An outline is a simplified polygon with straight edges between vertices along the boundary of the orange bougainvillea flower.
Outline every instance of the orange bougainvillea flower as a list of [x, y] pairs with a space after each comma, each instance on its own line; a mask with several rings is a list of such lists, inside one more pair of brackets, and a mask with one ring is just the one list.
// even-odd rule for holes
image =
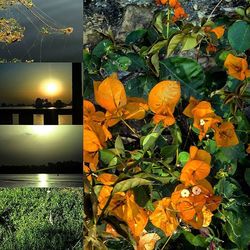
[[175, 231], [179, 224], [175, 214], [172, 207], [170, 198], [166, 197], [159, 201], [157, 201], [154, 203], [155, 209], [153, 213], [151, 214], [149, 218], [153, 225], [159, 228], [163, 231], [164, 231], [167, 236], [168, 236], [172, 235]]
[[203, 161], [197, 160], [191, 160], [186, 163], [181, 172], [180, 179], [185, 185], [185, 186], [194, 185], [198, 182], [197, 181], [201, 180], [205, 178], [209, 175], [211, 167], [210, 166], [210, 165]]
[[94, 152], [98, 151], [98, 150], [103, 148], [103, 147], [96, 133], [91, 130], [87, 129], [84, 129], [83, 132], [84, 136], [83, 145], [84, 150], [88, 151], [89, 152]]
[[184, 18], [188, 17], [188, 16], [184, 9], [180, 6], [174, 9], [174, 15], [173, 20], [174, 22], [182, 18]]
[[[211, 185], [207, 180], [203, 179], [203, 180], [197, 182], [197, 184], [188, 188], [183, 184], [178, 185], [175, 189], [171, 196], [171, 201], [174, 209], [177, 210], [178, 214], [185, 222], [189, 224], [193, 227], [197, 229], [201, 228], [203, 226], [208, 226], [211, 221], [211, 211], [214, 211], [219, 205], [221, 201], [221, 198], [213, 195], [213, 189]], [[206, 211], [209, 210], [210, 212]]]
[[190, 149], [190, 158], [188, 162], [186, 163], [181, 172], [180, 178], [181, 182], [183, 182], [185, 186], [195, 185], [199, 182], [204, 179], [208, 176], [210, 171], [211, 155], [207, 152], [205, 150], [201, 150], [199, 149], [195, 146], [191, 146]]
[[183, 114], [191, 118], [195, 117], [194, 116], [192, 112], [193, 109], [198, 105], [200, 101], [191, 96], [189, 100], [189, 102], [188, 106], [184, 109]]
[[155, 85], [152, 89], [149, 94], [148, 101], [149, 108], [155, 113], [155, 115], [153, 119], [155, 124], [156, 123], [161, 122], [162, 120], [165, 127], [171, 125], [175, 123], [175, 119], [173, 115], [174, 109], [180, 98], [181, 93], [180, 84], [179, 82], [175, 81], [169, 81], [165, 80], [167, 81], [162, 81]]
[[214, 127], [215, 129], [215, 140], [218, 147], [228, 147], [233, 146], [238, 144], [239, 142], [237, 135], [236, 135], [234, 127], [232, 123], [230, 122], [224, 122], [218, 127]]
[[125, 88], [122, 83], [118, 78], [116, 73], [114, 73], [101, 82], [94, 82], [94, 90], [96, 102], [102, 107], [106, 109], [105, 119], [106, 119], [105, 125], [109, 127], [113, 126], [122, 120], [131, 119], [137, 119], [135, 120], [143, 119], [148, 108], [147, 107], [146, 101], [141, 98], [130, 98], [126, 96]]
[[207, 47], [206, 46], [206, 50], [207, 54], [215, 53], [217, 51], [217, 47], [214, 45], [210, 43], [209, 43]]
[[221, 117], [217, 116], [214, 112], [212, 108], [210, 103], [205, 101], [201, 101], [200, 103], [195, 106], [192, 110], [192, 113], [194, 117], [194, 124], [193, 122], [194, 127], [198, 129], [199, 131], [199, 139], [202, 140], [210, 128], [216, 124], [222, 122], [222, 121]]
[[207, 151], [198, 149], [196, 146], [191, 146], [190, 149], [190, 160], [198, 160], [203, 161], [209, 165], [210, 165], [211, 161], [211, 156]]
[[137, 246], [135, 249], [136, 250], [154, 250], [156, 242], [160, 239], [160, 236], [158, 234], [154, 233], [147, 233], [147, 232], [145, 229], [139, 239]]
[[231, 54], [229, 54], [226, 58], [225, 62], [224, 63], [225, 68], [227, 68], [227, 73], [231, 76], [237, 79], [242, 81], [246, 78], [250, 77], [250, 70], [248, 70], [248, 64], [246, 59], [244, 58], [237, 57]]
[[116, 111], [127, 104], [127, 99], [125, 89], [123, 85], [119, 80], [116, 73], [114, 73], [101, 82], [97, 81], [94, 82], [94, 89], [95, 99], [97, 103], [111, 113], [115, 112]]
[[108, 213], [115, 216], [120, 219], [126, 222], [130, 229], [134, 237], [139, 237], [142, 233], [144, 229], [148, 222], [148, 216], [146, 211], [138, 205], [135, 201], [134, 195], [132, 191], [128, 191], [126, 194], [119, 192], [120, 193], [115, 193], [109, 205], [108, 209]]
[[100, 174], [97, 179], [98, 182], [99, 180], [102, 184], [106, 185], [110, 185], [114, 184], [117, 181], [118, 177], [116, 175], [107, 173], [102, 173], [104, 174]]
[[218, 26], [212, 29], [211, 28], [211, 32], [215, 33], [217, 38], [219, 39], [224, 35], [225, 29], [223, 25], [222, 26]]
[[161, 5], [166, 5], [168, 1], [169, 0], [155, 0], [156, 4], [158, 5], [163, 4]]

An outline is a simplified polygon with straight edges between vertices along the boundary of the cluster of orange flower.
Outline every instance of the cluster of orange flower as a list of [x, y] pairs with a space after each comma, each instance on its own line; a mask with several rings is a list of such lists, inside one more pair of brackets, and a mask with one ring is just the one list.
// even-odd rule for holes
[[[99, 215], [110, 197], [112, 195], [109, 205], [106, 209], [104, 213], [115, 216], [121, 220], [126, 222], [130, 229], [136, 241], [139, 242], [141, 237], [145, 235], [145, 227], [150, 219], [153, 225], [161, 229], [168, 236], [172, 235], [176, 230], [180, 222], [183, 221], [188, 224], [197, 229], [209, 226], [212, 216], [213, 216], [212, 211], [216, 210], [221, 201], [221, 197], [214, 195], [212, 186], [205, 178], [209, 175], [211, 166], [210, 168], [211, 157], [209, 153], [194, 146], [190, 146], [190, 158], [181, 171], [180, 180], [182, 184], [178, 185], [170, 197], [166, 197], [161, 200], [154, 203], [155, 210], [152, 212], [140, 207], [135, 201], [134, 195], [132, 191], [113, 193], [113, 184], [117, 181], [118, 177], [112, 174], [105, 173], [98, 176], [97, 181], [101, 182], [103, 185], [98, 197], [99, 205], [98, 209]], [[109, 225], [106, 230], [116, 236], [118, 235], [110, 225]]]
[[168, 4], [172, 9], [173, 7], [174, 12], [173, 21], [176, 21], [182, 18], [184, 18], [188, 16], [184, 9], [181, 5], [178, 0], [155, 0], [156, 2], [156, 4], [161, 5], [159, 4], [163, 5], [167, 5]]
[[[118, 178], [116, 175], [105, 173], [96, 176], [96, 180], [102, 184], [98, 197], [98, 214], [100, 215], [105, 207], [105, 214], [113, 215], [119, 219], [126, 222], [130, 229], [132, 234], [136, 241], [139, 249], [140, 242], [145, 243], [145, 239], [151, 239], [150, 244], [155, 243], [158, 239], [158, 235], [145, 233], [145, 228], [149, 220], [157, 227], [161, 228], [168, 236], [173, 234], [181, 220], [195, 228], [207, 227], [211, 221], [212, 213], [220, 203], [220, 197], [214, 196], [213, 189], [210, 183], [205, 179], [208, 175], [210, 171], [210, 166], [211, 156], [205, 151], [192, 146], [190, 149], [190, 159], [183, 168], [180, 177], [181, 184], [177, 186], [171, 197], [166, 197], [161, 200], [154, 203], [155, 209], [153, 212], [147, 211], [136, 203], [134, 195], [132, 191], [122, 192], [114, 192], [113, 188]], [[84, 163], [84, 172], [88, 175], [88, 179], [91, 180], [91, 173], [96, 172], [98, 160], [98, 151], [106, 146], [106, 141], [112, 138], [109, 128], [121, 121], [125, 122], [128, 119], [143, 119], [149, 109], [154, 113], [153, 121], [155, 124], [162, 122], [165, 127], [169, 126], [175, 123], [175, 119], [173, 115], [174, 109], [180, 98], [181, 94], [180, 82], [174, 81], [162, 81], [155, 85], [149, 93], [148, 102], [141, 98], [131, 98], [127, 97], [123, 84], [117, 79], [117, 74], [113, 74], [101, 82], [94, 82], [95, 101], [107, 112], [96, 111], [94, 105], [85, 99], [84, 104]], [[218, 146], [225, 146], [238, 144], [238, 140], [234, 131], [233, 125], [229, 122], [222, 122], [221, 118], [214, 114], [210, 104], [205, 101], [199, 101], [191, 97], [190, 102], [184, 111], [185, 115], [194, 118], [194, 125], [200, 132], [199, 138], [202, 139], [210, 128], [215, 129], [215, 138]], [[106, 230], [115, 235], [118, 235], [109, 224]], [[105, 206], [109, 199], [109, 206]], [[218, 122], [223, 124], [218, 127]]]
[[209, 129], [213, 129], [215, 133], [215, 139], [217, 146], [221, 147], [225, 147], [237, 145], [239, 142], [232, 123], [230, 122], [223, 122], [222, 118], [216, 115], [213, 110], [210, 103], [206, 101], [199, 101], [192, 97], [190, 97], [189, 103], [183, 112], [187, 116], [194, 119], [193, 126], [199, 130], [199, 139], [202, 140], [205, 136]]

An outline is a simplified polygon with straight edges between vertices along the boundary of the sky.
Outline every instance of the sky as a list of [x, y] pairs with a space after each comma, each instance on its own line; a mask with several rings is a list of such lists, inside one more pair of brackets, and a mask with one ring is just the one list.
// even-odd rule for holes
[[14, 125], [10, 126], [6, 125], [0, 125], [0, 165], [39, 165], [46, 164], [49, 162], [66, 161], [70, 161], [70, 160], [82, 162], [82, 125], [64, 125], [60, 126], [54, 125], [33, 125], [29, 126], [25, 125]]
[[66, 103], [71, 102], [72, 98], [72, 63], [35, 63], [27, 64], [29, 63], [22, 64], [16, 63], [18, 64], [0, 64], [0, 106], [2, 102], [9, 104], [19, 104], [23, 103], [27, 105], [33, 104], [36, 98], [47, 98], [51, 103], [59, 99]]

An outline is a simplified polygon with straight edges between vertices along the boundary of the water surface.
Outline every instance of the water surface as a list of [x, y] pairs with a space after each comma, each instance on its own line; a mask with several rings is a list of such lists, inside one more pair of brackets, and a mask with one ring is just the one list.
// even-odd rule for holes
[[81, 187], [83, 186], [82, 175], [80, 174], [0, 174], [0, 187], [41, 187], [45, 188], [46, 187]]
[[0, 11], [0, 18], [15, 18], [21, 26], [25, 27], [24, 38], [19, 42], [15, 42], [9, 45], [0, 42], [0, 59], [5, 59], [9, 62], [15, 58], [22, 61], [33, 60], [36, 62], [81, 62], [82, 56], [82, 19], [83, 0], [33, 0], [34, 6], [31, 10], [37, 12], [51, 25], [55, 25], [60, 28], [73, 27], [74, 31], [69, 35], [59, 33], [44, 35], [40, 31], [45, 25], [34, 15], [27, 8], [20, 4], [16, 4]]

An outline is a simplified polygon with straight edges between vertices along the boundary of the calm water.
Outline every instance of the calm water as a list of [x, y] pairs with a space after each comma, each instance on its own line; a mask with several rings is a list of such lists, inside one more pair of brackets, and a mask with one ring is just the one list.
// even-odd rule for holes
[[82, 187], [83, 185], [82, 176], [79, 174], [58, 174], [60, 175], [54, 174], [1, 174], [0, 177], [0, 187]]
[[59, 28], [73, 27], [74, 31], [69, 35], [62, 34], [58, 33], [56, 34], [42, 35], [40, 31], [45, 25], [28, 10], [20, 4], [12, 6], [4, 10], [0, 10], [0, 17], [9, 18], [15, 18], [22, 26], [26, 27], [23, 40], [19, 42], [15, 42], [9, 45], [5, 45], [4, 43], [0, 43], [0, 59], [6, 59], [9, 61], [16, 58], [22, 61], [33, 60], [36, 62], [42, 61], [47, 62], [53, 62], [57, 61], [64, 62], [81, 62], [82, 56], [82, 19], [83, 0], [33, 0], [34, 6], [32, 10], [42, 15], [43, 19], [48, 20]]

